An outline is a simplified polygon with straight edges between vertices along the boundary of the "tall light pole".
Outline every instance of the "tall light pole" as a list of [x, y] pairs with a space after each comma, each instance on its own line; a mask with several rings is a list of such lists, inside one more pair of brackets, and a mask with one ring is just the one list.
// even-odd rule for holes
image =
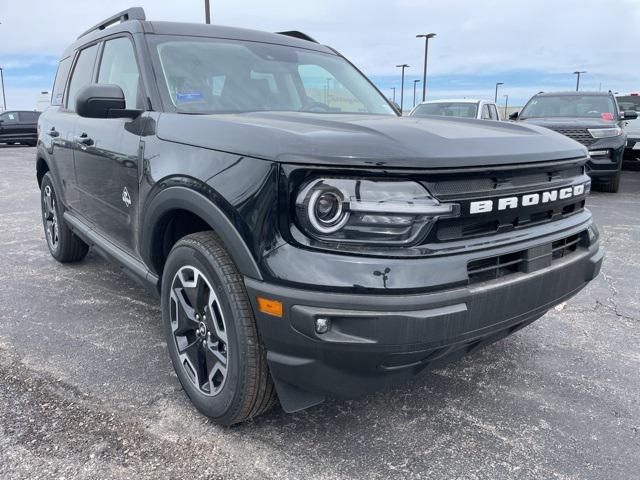
[[2, 87], [3, 107], [3, 111], [6, 111], [7, 108], [6, 103], [5, 89], [4, 84], [3, 73], [3, 69], [4, 68], [0, 67], [0, 79]]
[[210, 0], [205, 0], [205, 22], [206, 24], [210, 24], [211, 22], [211, 17]]
[[508, 94], [503, 96], [505, 97], [504, 117], [505, 119], [508, 118], [507, 111], [508, 113], [508, 98], [509, 98]]
[[428, 49], [428, 45], [429, 39], [434, 37], [437, 35], [434, 33], [430, 33], [428, 34], [424, 34], [416, 35], [416, 38], [425, 38], [424, 64], [423, 69], [423, 90], [422, 101], [424, 102], [426, 98], [426, 90], [427, 82], [426, 84], [427, 67]]
[[424, 67], [422, 71], [422, 101], [424, 102], [427, 97], [427, 56], [429, 53], [429, 39], [434, 37], [437, 35], [434, 33], [427, 33], [420, 35], [416, 35], [416, 38], [424, 38]]
[[396, 99], [396, 87], [391, 87], [391, 89], [393, 93], [392, 101], [395, 103]]
[[413, 81], [413, 106], [415, 109], [416, 101], [416, 90], [417, 82], [418, 84], [421, 80], [418, 79]]
[[585, 71], [576, 71], [572, 73], [575, 75], [577, 75], [576, 86], [576, 91], [579, 91], [580, 79], [581, 74], [588, 73]]
[[502, 82], [497, 82], [495, 85], [495, 91], [494, 102], [497, 103], [498, 91], [498, 87], [505, 84]]
[[403, 101], [404, 85], [405, 69], [410, 67], [409, 66], [408, 64], [399, 64], [401, 65], [396, 65], [396, 67], [401, 68], [401, 86], [400, 107], [400, 112], [402, 115], [403, 111]]

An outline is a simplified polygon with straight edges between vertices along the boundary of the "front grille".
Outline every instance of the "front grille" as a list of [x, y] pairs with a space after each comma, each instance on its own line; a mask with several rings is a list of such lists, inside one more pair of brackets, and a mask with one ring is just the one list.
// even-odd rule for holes
[[558, 240], [551, 243], [538, 246], [533, 248], [512, 253], [485, 258], [468, 262], [467, 271], [470, 285], [497, 279], [519, 272], [528, 273], [550, 266], [559, 259], [567, 257], [574, 253], [587, 241], [584, 232]]
[[477, 214], [471, 214], [470, 208], [471, 202], [482, 200], [491, 200], [495, 202], [502, 197], [518, 196], [529, 193], [539, 193], [590, 181], [584, 170], [585, 159], [534, 164], [488, 167], [484, 171], [477, 169], [463, 169], [430, 175], [421, 182], [440, 202], [450, 202], [459, 204], [461, 209], [460, 215], [454, 218], [442, 218], [437, 221], [424, 240], [422, 244], [451, 242], [509, 232], [559, 220], [583, 211], [585, 204], [583, 195], [575, 197], [529, 206]]
[[555, 128], [551, 127], [551, 129], [568, 137], [588, 147], [594, 143], [597, 140], [591, 136], [587, 129], [577, 128], [560, 128], [562, 127]]

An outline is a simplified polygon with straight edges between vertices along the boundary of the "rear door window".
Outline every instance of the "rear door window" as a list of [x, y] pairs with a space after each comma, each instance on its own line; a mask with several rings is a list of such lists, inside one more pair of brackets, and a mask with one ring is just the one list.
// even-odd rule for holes
[[68, 57], [60, 61], [56, 75], [51, 99], [51, 105], [56, 106], [62, 105], [64, 93], [65, 86], [68, 78], [70, 69], [71, 67], [72, 57]]
[[93, 82], [93, 73], [96, 55], [98, 48], [96, 44], [81, 51], [75, 65], [69, 86], [67, 97], [67, 108], [72, 111], [75, 111], [75, 103], [77, 95], [80, 89]]
[[484, 104], [482, 108], [482, 112], [481, 119], [490, 120], [491, 118], [489, 110], [489, 106], [486, 104]]
[[19, 114], [20, 122], [25, 123], [36, 123], [38, 118], [38, 116], [37, 112], [23, 111], [25, 112], [19, 112]]

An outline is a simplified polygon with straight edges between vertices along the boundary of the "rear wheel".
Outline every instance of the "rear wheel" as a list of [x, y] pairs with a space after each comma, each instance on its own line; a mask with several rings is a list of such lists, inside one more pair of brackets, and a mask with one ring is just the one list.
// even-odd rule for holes
[[63, 210], [57, 199], [51, 175], [48, 171], [42, 178], [41, 187], [41, 201], [43, 224], [48, 247], [51, 254], [55, 259], [63, 263], [78, 261], [85, 257], [89, 249], [88, 245], [78, 238], [64, 222], [63, 215]]
[[202, 232], [183, 237], [172, 249], [165, 265], [162, 282], [162, 311], [169, 352], [177, 375], [185, 391], [198, 410], [220, 424], [227, 425], [241, 422], [264, 412], [275, 404], [276, 394], [268, 369], [265, 352], [258, 335], [254, 316], [244, 286], [243, 280], [231, 258], [212, 232]]

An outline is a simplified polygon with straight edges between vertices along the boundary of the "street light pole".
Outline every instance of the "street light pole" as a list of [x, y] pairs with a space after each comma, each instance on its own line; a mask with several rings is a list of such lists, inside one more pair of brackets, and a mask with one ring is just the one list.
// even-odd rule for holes
[[0, 79], [2, 87], [3, 107], [3, 111], [6, 111], [7, 107], [6, 104], [6, 100], [4, 82], [3, 73], [3, 69], [4, 68], [0, 67]]
[[206, 24], [210, 24], [211, 22], [211, 15], [210, 4], [210, 0], [205, 0], [205, 22]]
[[494, 102], [497, 103], [498, 92], [498, 88], [500, 85], [504, 85], [504, 83], [502, 82], [497, 82], [495, 86], [495, 91]]
[[585, 71], [576, 71], [572, 73], [576, 75], [577, 75], [576, 86], [576, 91], [579, 91], [580, 79], [581, 74], [588, 73]]
[[426, 84], [427, 67], [428, 49], [428, 45], [429, 39], [434, 37], [437, 35], [434, 33], [430, 33], [428, 34], [424, 34], [416, 35], [416, 38], [425, 38], [424, 64], [423, 69], [423, 80], [422, 78], [423, 86], [423, 90], [422, 101], [424, 102], [426, 98], [426, 90], [427, 82]]
[[413, 81], [413, 106], [415, 109], [416, 101], [416, 90], [417, 82], [418, 84], [421, 80], [418, 79]]
[[400, 107], [400, 112], [402, 115], [403, 111], [403, 103], [404, 85], [405, 69], [410, 67], [409, 66], [408, 64], [399, 64], [401, 65], [396, 65], [396, 67], [401, 68], [401, 86]]
[[508, 118], [507, 111], [508, 113], [508, 98], [509, 98], [508, 94], [503, 96], [505, 97], [504, 117], [505, 119]]

